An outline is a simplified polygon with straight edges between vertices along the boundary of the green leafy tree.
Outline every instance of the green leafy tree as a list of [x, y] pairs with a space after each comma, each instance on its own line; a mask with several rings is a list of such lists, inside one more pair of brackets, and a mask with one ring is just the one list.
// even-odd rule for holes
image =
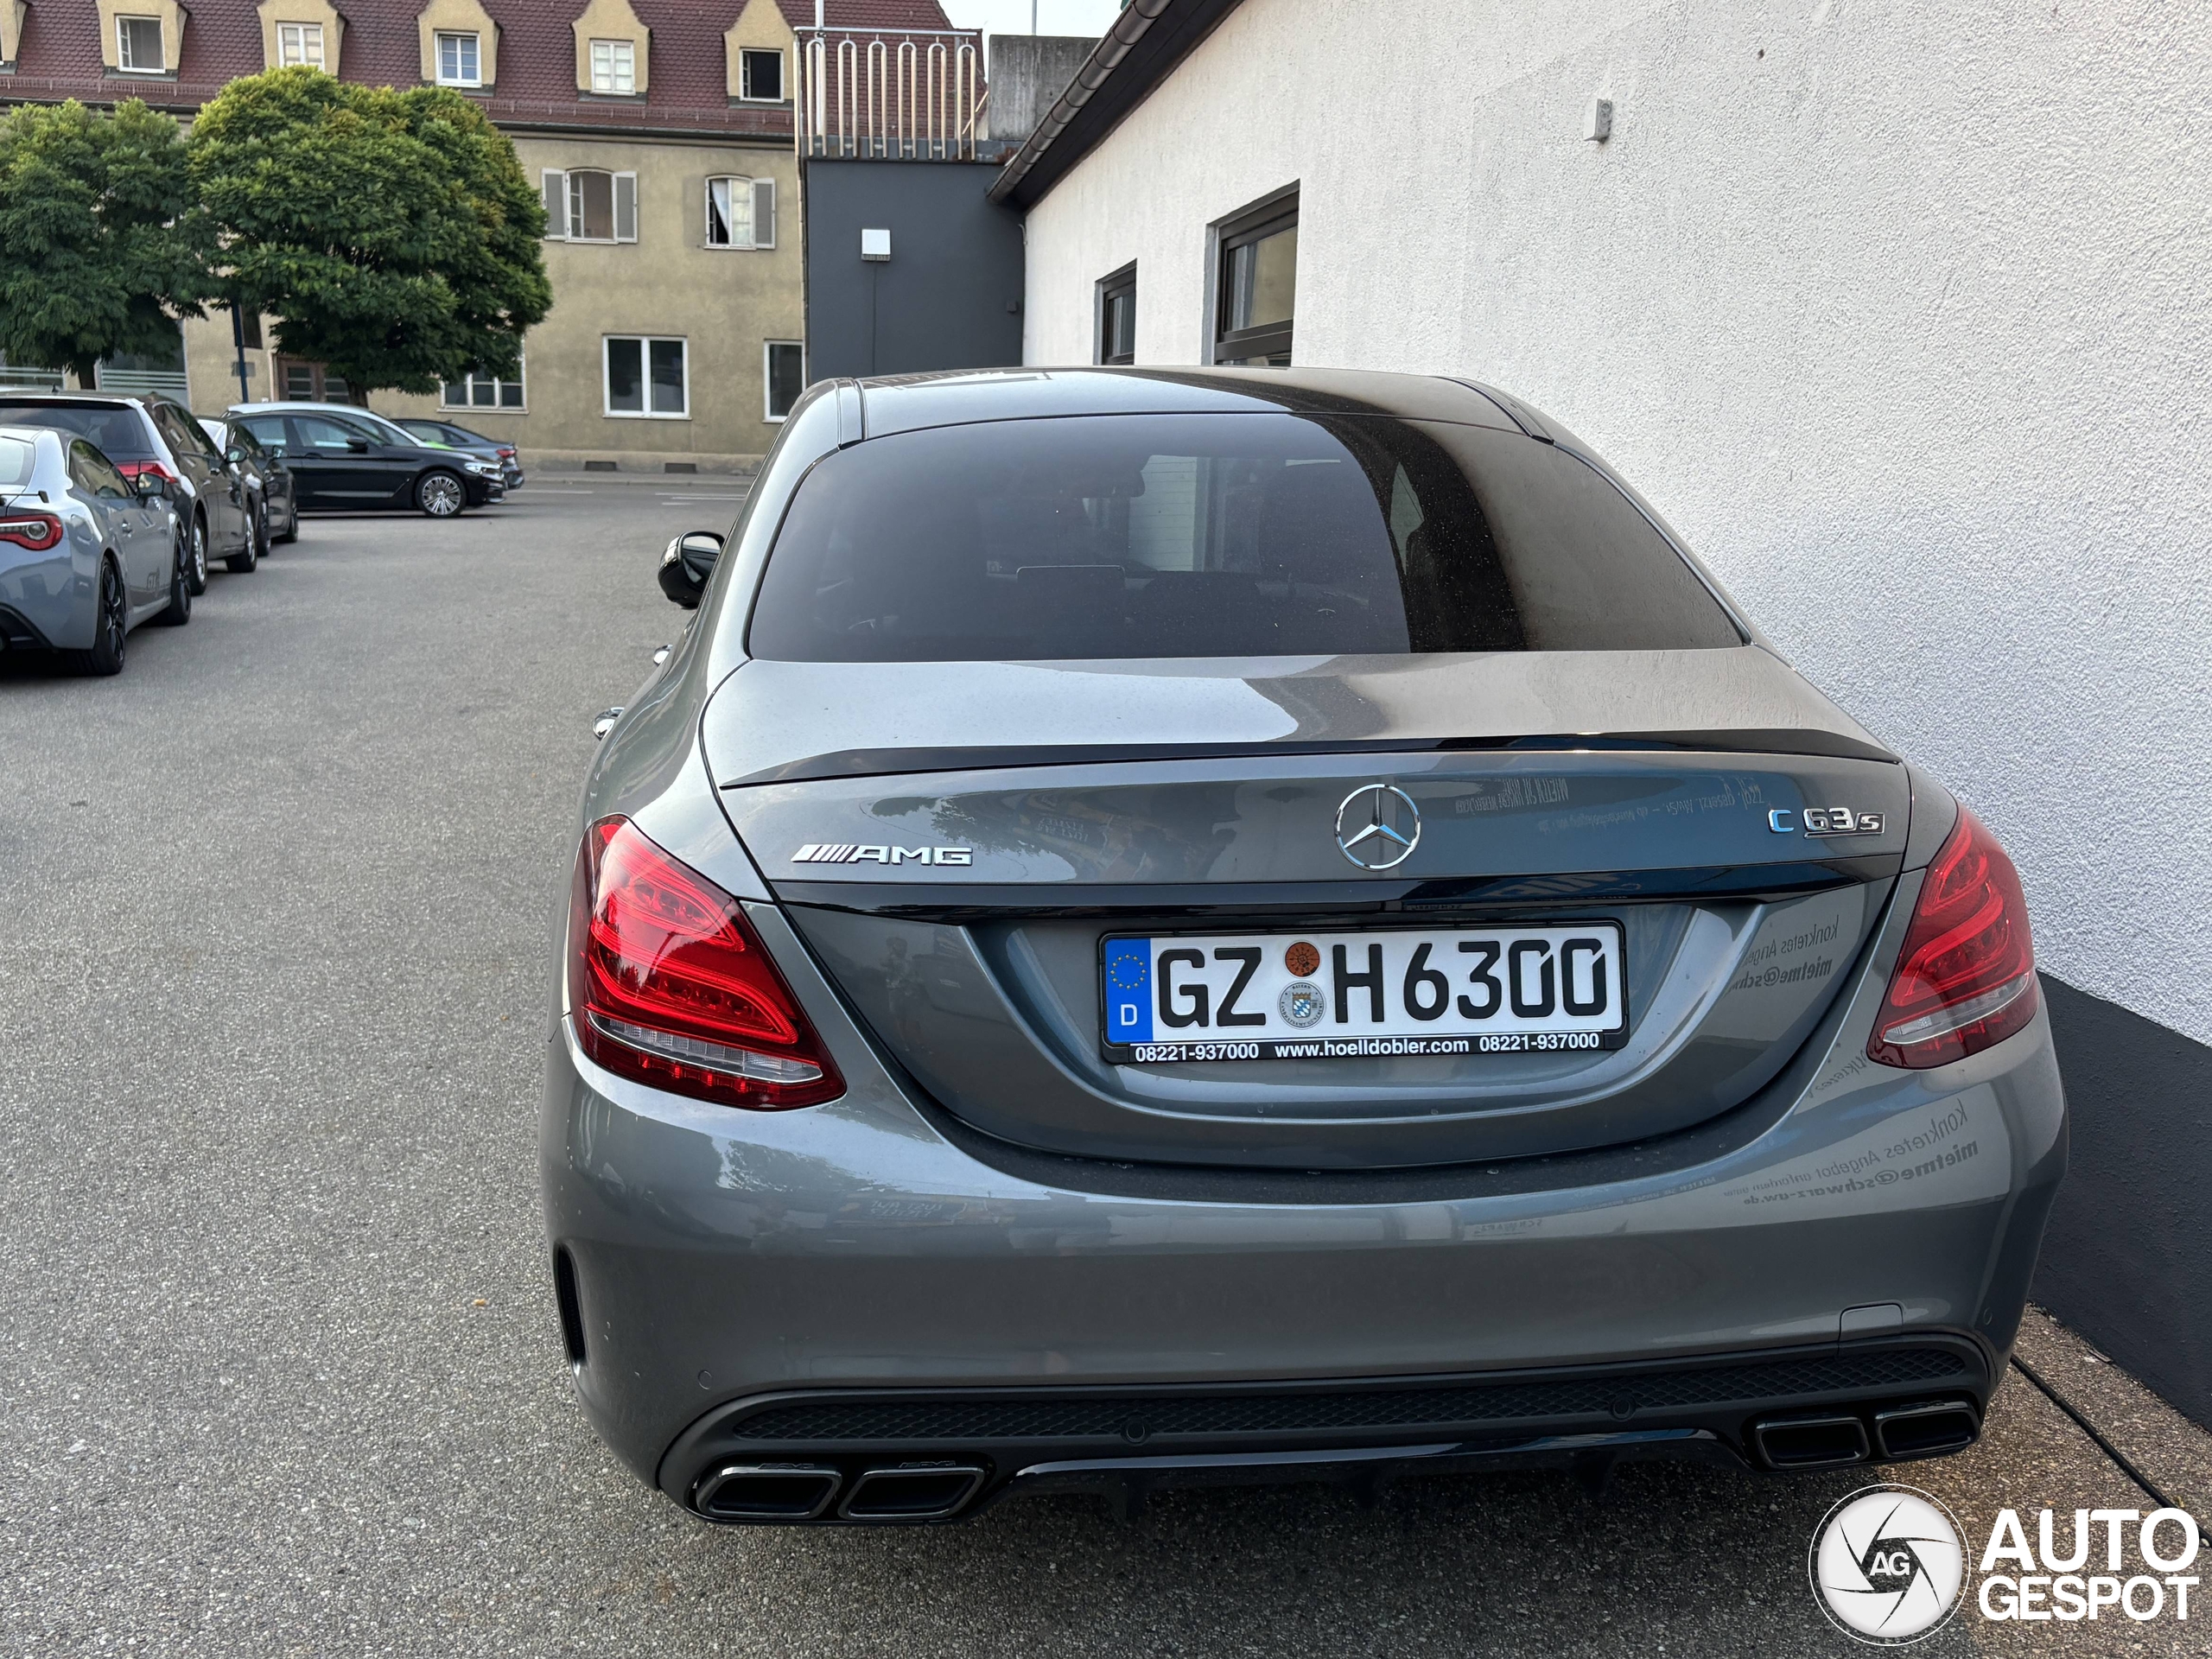
[[219, 267], [226, 298], [277, 317], [276, 346], [287, 354], [321, 361], [356, 386], [425, 392], [474, 368], [512, 377], [518, 370], [523, 333], [545, 315], [552, 301], [540, 249], [546, 216], [508, 141], [467, 99], [446, 89], [376, 90], [342, 82], [313, 68], [290, 67], [233, 81], [200, 111], [190, 135], [191, 168], [205, 210], [223, 238]]
[[128, 99], [108, 115], [72, 100], [57, 106], [22, 105], [0, 117], [0, 352], [12, 363], [68, 368], [89, 387], [98, 359], [127, 353], [166, 354], [175, 349], [177, 317], [198, 316], [212, 290], [207, 272], [208, 229], [195, 204], [179, 123]]

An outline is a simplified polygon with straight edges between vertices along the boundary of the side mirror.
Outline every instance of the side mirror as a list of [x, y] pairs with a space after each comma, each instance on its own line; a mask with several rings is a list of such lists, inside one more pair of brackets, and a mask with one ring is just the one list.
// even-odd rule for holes
[[665, 548], [658, 571], [658, 583], [668, 598], [687, 609], [696, 607], [723, 546], [722, 537], [713, 531], [688, 532], [671, 540]]
[[225, 459], [227, 464], [234, 466], [243, 464], [246, 459], [246, 453], [241, 447], [232, 446], [226, 451]]
[[346, 448], [351, 454], [365, 454], [369, 453], [371, 446], [367, 440], [361, 438], [352, 438], [347, 441]]
[[137, 474], [132, 481], [137, 495], [143, 499], [166, 499], [168, 496], [168, 480], [156, 473], [146, 471]]

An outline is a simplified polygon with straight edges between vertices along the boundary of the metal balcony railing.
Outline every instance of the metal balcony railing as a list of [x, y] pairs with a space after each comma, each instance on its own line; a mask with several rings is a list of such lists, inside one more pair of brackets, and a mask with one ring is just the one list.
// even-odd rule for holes
[[975, 31], [857, 31], [823, 29], [800, 31], [795, 101], [795, 144], [800, 155], [813, 157], [976, 161], [988, 93], [982, 81], [981, 33]]

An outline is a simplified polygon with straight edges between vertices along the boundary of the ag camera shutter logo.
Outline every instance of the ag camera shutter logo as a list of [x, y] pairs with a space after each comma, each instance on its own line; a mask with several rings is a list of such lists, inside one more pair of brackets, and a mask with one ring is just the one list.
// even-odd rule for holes
[[1808, 1557], [1808, 1572], [1816, 1601], [1833, 1624], [1856, 1640], [1873, 1645], [1904, 1646], [1922, 1640], [1949, 1621], [1961, 1602], [1966, 1570], [1960, 1529], [1941, 1501], [1917, 1489], [1892, 1484], [1862, 1488], [1834, 1505], [1816, 1529]]

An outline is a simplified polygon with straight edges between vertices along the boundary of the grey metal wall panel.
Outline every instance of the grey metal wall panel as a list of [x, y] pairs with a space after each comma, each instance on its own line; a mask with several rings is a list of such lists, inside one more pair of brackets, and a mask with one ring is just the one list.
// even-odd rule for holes
[[[981, 163], [810, 160], [804, 164], [807, 308], [807, 370], [809, 379], [1020, 365], [1022, 347], [1023, 232], [1018, 214], [988, 201], [985, 194], [998, 169]], [[888, 228], [893, 254], [887, 262], [862, 262], [860, 254], [862, 228]]]

